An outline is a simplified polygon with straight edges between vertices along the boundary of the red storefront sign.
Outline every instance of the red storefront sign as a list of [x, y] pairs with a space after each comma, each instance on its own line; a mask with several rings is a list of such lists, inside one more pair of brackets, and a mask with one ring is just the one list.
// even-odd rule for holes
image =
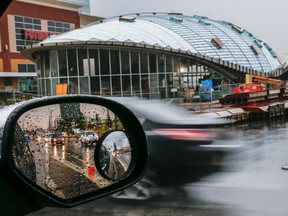
[[48, 37], [52, 35], [56, 35], [60, 33], [50, 32], [48, 32], [36, 30], [25, 29], [24, 32], [25, 30], [25, 40], [29, 40], [42, 41], [46, 39]]

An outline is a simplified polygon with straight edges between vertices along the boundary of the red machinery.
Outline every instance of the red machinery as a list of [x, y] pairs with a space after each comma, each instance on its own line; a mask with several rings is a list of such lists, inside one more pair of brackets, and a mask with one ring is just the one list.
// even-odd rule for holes
[[234, 88], [234, 93], [251, 92], [262, 91], [266, 89], [266, 86], [263, 84], [247, 83], [243, 84], [241, 84]]
[[246, 74], [246, 83], [241, 84], [234, 88], [234, 93], [227, 95], [218, 101], [222, 104], [230, 104], [244, 105], [251, 102], [269, 102], [285, 98], [288, 96], [287, 93], [288, 89], [280, 87], [283, 85], [283, 81], [275, 79], [257, 76]]

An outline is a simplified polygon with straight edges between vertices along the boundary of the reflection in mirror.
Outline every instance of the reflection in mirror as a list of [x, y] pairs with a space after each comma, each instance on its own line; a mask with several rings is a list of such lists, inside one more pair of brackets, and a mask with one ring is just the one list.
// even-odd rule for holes
[[[94, 157], [94, 150], [97, 145], [102, 145], [99, 141], [102, 135], [110, 131], [117, 131], [106, 138], [103, 148], [107, 148], [107, 152], [110, 158], [107, 176], [110, 176], [114, 180], [125, 173], [130, 162], [131, 158], [121, 155], [127, 148], [130, 152], [129, 142], [124, 132], [120, 132], [124, 129], [122, 124], [115, 114], [106, 108], [98, 105], [83, 103], [65, 103], [40, 107], [28, 111], [21, 115], [17, 122], [12, 149], [13, 163], [17, 170], [30, 180], [34, 182], [39, 186], [60, 198], [65, 199], [73, 198], [96, 190], [110, 185], [116, 182], [106, 178], [102, 177], [96, 169]], [[118, 174], [111, 176], [112, 163], [116, 166], [121, 162], [122, 169], [113, 170]], [[112, 150], [110, 144], [113, 140], [117, 143]]]
[[104, 172], [104, 175], [108, 178], [113, 180], [117, 180], [124, 176], [129, 167], [131, 160], [131, 147], [128, 139], [124, 131], [113, 131], [108, 133], [103, 137], [103, 141], [101, 142], [101, 146], [96, 154], [98, 154], [99, 164], [100, 169]]

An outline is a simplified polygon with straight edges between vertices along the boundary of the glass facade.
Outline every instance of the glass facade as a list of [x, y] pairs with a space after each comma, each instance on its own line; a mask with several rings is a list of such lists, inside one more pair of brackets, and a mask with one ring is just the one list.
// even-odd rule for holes
[[[250, 32], [227, 22], [222, 21], [212, 20], [206, 17], [196, 16], [187, 16], [179, 14], [169, 13], [145, 13], [141, 14], [131, 14], [120, 17], [114, 17], [96, 22], [81, 29], [57, 36], [41, 42], [40, 45], [45, 46], [51, 43], [76, 42], [90, 42], [88, 43], [103, 41], [112, 42], [112, 41], [121, 43], [130, 42], [141, 45], [157, 46], [163, 48], [187, 51], [218, 59], [244, 67], [266, 73], [281, 68], [281, 63], [272, 49], [267, 43], [256, 37]], [[150, 66], [150, 73], [152, 73], [156, 63], [157, 59], [149, 55], [148, 58]], [[132, 68], [137, 67], [137, 61], [131, 59]], [[121, 58], [127, 58], [122, 55]]]
[[[265, 43], [250, 32], [230, 23], [223, 21], [212, 20], [206, 17], [198, 16], [183, 16], [181, 15], [177, 16], [158, 14], [152, 15], [148, 14], [144, 14], [141, 16], [137, 16], [137, 19], [151, 22], [160, 25], [170, 31], [179, 35], [189, 43], [194, 49], [188, 48], [194, 52], [221, 59], [241, 65], [259, 70], [264, 72], [272, 70], [280, 65], [277, 57], [271, 48]], [[255, 54], [251, 48], [251, 45], [256, 46], [260, 53]], [[221, 41], [221, 46], [215, 46], [215, 36], [217, 41]], [[150, 31], [147, 28], [143, 31]]]
[[77, 4], [81, 5], [81, 8], [79, 10], [80, 13], [86, 14], [90, 14], [90, 0], [62, 0], [60, 1], [71, 3]]
[[[145, 13], [141, 14], [129, 14], [124, 16], [101, 20], [85, 27], [49, 38], [23, 51], [22, 54], [38, 61], [38, 80], [39, 94], [43, 96], [56, 94], [56, 84], [68, 83], [68, 94], [87, 94], [107, 96], [134, 96], [157, 99], [178, 97], [187, 90], [203, 89], [203, 85], [207, 87], [206, 93], [213, 88], [215, 93], [216, 86], [233, 84], [231, 80], [238, 83], [236, 76], [244, 79], [244, 73], [268, 74], [282, 67], [279, 60], [273, 51], [267, 44], [246, 30], [225, 21], [212, 20], [206, 17], [196, 16], [187, 16], [176, 13]], [[213, 81], [212, 87], [207, 80]]]
[[77, 48], [73, 49], [64, 49], [45, 51], [37, 54], [38, 73], [38, 92], [40, 96], [56, 95], [56, 85], [60, 83], [68, 83], [68, 94], [88, 94], [105, 96], [136, 97], [155, 99], [161, 99], [178, 97], [180, 94], [185, 92], [187, 88], [194, 88], [204, 79], [214, 79], [216, 84], [224, 81], [230, 83], [227, 79], [215, 71], [205, 66], [200, 65], [188, 59], [183, 59], [178, 57], [157, 52], [138, 51], [123, 49], [107, 49]]

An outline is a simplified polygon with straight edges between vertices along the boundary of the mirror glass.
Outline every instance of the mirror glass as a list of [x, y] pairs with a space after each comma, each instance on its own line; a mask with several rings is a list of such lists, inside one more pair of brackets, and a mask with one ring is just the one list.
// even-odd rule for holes
[[119, 179], [124, 176], [131, 162], [131, 147], [128, 139], [124, 131], [113, 131], [108, 133], [103, 137], [103, 141], [101, 146], [96, 153], [96, 155], [98, 154], [98, 164], [99, 170], [101, 169], [105, 176], [109, 179], [115, 180]]
[[[65, 103], [40, 107], [26, 112], [18, 119], [15, 129], [12, 151], [14, 165], [18, 171], [44, 189], [63, 199], [70, 199], [94, 191], [112, 184], [123, 175], [128, 168], [131, 161], [131, 149], [122, 124], [116, 115], [105, 107], [93, 104], [81, 103]], [[100, 158], [94, 158], [94, 150], [97, 145], [101, 145], [102, 153], [95, 153]], [[95, 160], [101, 163], [101, 173], [96, 169]], [[102, 175], [104, 171], [104, 178]]]

